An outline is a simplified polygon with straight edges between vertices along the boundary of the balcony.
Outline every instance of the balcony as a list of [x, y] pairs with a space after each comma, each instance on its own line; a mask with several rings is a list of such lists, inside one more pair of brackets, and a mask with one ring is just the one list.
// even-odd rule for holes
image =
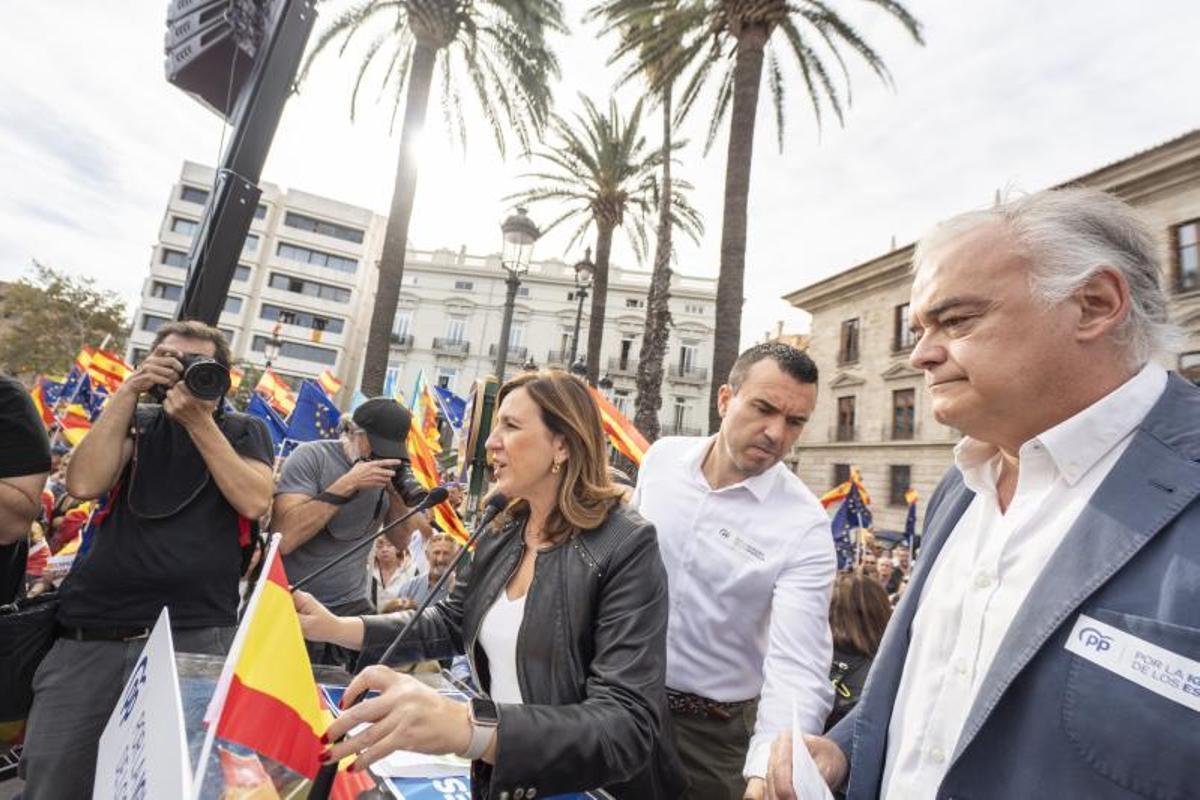
[[620, 375], [631, 376], [635, 376], [638, 371], [638, 359], [613, 357], [608, 359], [608, 370], [611, 375], [616, 376]]
[[390, 336], [390, 343], [392, 348], [402, 352], [407, 352], [411, 350], [414, 344], [414, 337], [410, 334], [402, 334], [392, 333]]
[[[515, 347], [510, 346], [507, 351], [506, 356], [506, 363], [513, 364], [523, 364], [527, 358], [529, 353], [528, 348], [523, 346]], [[490, 358], [494, 358], [497, 354], [498, 348], [498, 344], [491, 344], [489, 348], [488, 354]]]
[[683, 436], [696, 437], [704, 435], [701, 428], [684, 425], [662, 425], [660, 429], [660, 435], [665, 436]]
[[437, 354], [447, 355], [461, 357], [465, 357], [469, 354], [470, 348], [470, 343], [466, 340], [443, 337], [435, 337], [433, 340], [432, 349]]
[[670, 379], [677, 382], [686, 383], [705, 384], [708, 380], [708, 369], [702, 367], [686, 366], [675, 364], [670, 366], [669, 373]]
[[856, 425], [850, 425], [840, 424], [831, 428], [831, 440], [838, 442], [851, 442], [858, 441], [858, 430]]
[[545, 367], [560, 367], [564, 368], [569, 367], [570, 350], [550, 350], [547, 354]]

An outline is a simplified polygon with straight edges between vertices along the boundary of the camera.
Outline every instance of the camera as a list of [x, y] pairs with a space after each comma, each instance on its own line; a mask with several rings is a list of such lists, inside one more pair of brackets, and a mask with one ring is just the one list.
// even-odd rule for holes
[[[210, 356], [194, 353], [183, 353], [178, 358], [183, 366], [182, 380], [190, 392], [199, 399], [211, 401], [218, 400], [227, 393], [231, 385], [230, 371]], [[148, 393], [160, 404], [164, 402], [168, 387], [156, 384]]]
[[414, 508], [424, 501], [429, 493], [415, 478], [410, 462], [406, 460], [395, 470], [392, 480], [393, 486], [407, 507]]

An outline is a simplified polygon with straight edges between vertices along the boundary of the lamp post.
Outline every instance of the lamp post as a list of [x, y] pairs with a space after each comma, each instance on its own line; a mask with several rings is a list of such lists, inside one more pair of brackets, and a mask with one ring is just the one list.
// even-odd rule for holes
[[594, 275], [595, 267], [590, 257], [592, 248], [587, 247], [584, 259], [575, 264], [575, 285], [577, 289], [576, 294], [578, 303], [569, 362], [573, 368], [577, 358], [583, 305], [588, 293]]
[[533, 244], [540, 236], [540, 231], [527, 215], [524, 207], [518, 207], [515, 214], [509, 216], [501, 225], [503, 236], [503, 246], [501, 258], [501, 266], [507, 274], [506, 283], [507, 290], [503, 320], [495, 365], [495, 373], [499, 382], [503, 385], [516, 295], [521, 277], [529, 271]]
[[280, 354], [282, 343], [280, 336], [281, 324], [277, 323], [274, 327], [270, 338], [264, 344], [264, 350], [265, 362], [264, 371], [269, 370], [273, 362]]

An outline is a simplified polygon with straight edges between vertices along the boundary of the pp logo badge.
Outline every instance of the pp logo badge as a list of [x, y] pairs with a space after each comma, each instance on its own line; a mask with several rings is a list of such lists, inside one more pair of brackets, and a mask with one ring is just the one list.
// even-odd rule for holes
[[1090, 627], [1086, 627], [1079, 631], [1078, 638], [1084, 647], [1091, 648], [1098, 652], [1104, 652], [1110, 649], [1112, 645], [1112, 638], [1099, 632], [1096, 628]]

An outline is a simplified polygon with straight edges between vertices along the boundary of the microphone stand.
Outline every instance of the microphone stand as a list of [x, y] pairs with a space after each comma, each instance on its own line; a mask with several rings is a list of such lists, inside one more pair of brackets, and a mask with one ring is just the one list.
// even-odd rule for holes
[[[449, 579], [456, 571], [470, 549], [507, 503], [498, 495], [493, 498], [475, 530], [461, 549], [447, 570], [436, 582], [432, 591], [416, 609], [413, 614], [376, 663], [386, 665], [415, 623], [438, 595]], [[313, 780], [307, 800], [328, 800], [338, 769], [338, 762], [331, 762], [320, 766], [317, 776]], [[356, 705], [367, 697], [364, 691], [352, 705]]]

